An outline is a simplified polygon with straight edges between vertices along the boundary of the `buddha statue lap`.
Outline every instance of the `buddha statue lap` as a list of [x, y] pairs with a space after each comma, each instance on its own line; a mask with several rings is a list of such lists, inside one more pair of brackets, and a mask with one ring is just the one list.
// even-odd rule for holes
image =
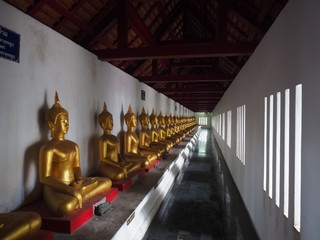
[[137, 121], [136, 116], [132, 111], [132, 108], [130, 104], [128, 110], [128, 111], [125, 115], [125, 120], [127, 127], [127, 132], [125, 133], [124, 140], [124, 148], [125, 160], [128, 161], [137, 161], [141, 163], [141, 167], [147, 167], [153, 165], [157, 159], [158, 158], [156, 154], [150, 154], [150, 153], [139, 150], [138, 145], [139, 147], [139, 139], [137, 135], [134, 131], [137, 125]]
[[155, 154], [159, 157], [163, 154], [164, 150], [165, 149], [154, 147], [152, 147], [149, 145], [151, 140], [150, 132], [148, 128], [149, 122], [149, 118], [145, 111], [144, 107], [142, 110], [142, 112], [139, 116], [139, 120], [142, 128], [141, 129], [139, 134], [140, 142], [140, 149], [146, 152], [149, 152]]
[[54, 105], [49, 109], [46, 115], [47, 122], [50, 129], [52, 139], [41, 147], [39, 157], [39, 169], [40, 181], [44, 186], [43, 196], [48, 206], [56, 216], [64, 216], [78, 208], [82, 208], [82, 203], [86, 200], [110, 189], [112, 184], [111, 180], [107, 178], [97, 177], [83, 177], [81, 172], [80, 163], [80, 157], [79, 148], [77, 144], [64, 138], [67, 132], [69, 127], [68, 113], [65, 109], [61, 107], [57, 93], [56, 92]]
[[109, 178], [114, 181], [123, 180], [121, 179], [127, 178], [128, 174], [130, 174], [142, 168], [140, 162], [134, 161], [124, 161], [120, 154], [120, 145], [119, 141], [117, 137], [111, 134], [113, 127], [113, 118], [112, 113], [108, 112], [106, 104], [104, 102], [104, 107], [102, 112], [98, 115], [99, 123], [104, 132], [102, 136], [100, 137], [99, 142], [99, 152], [100, 160], [99, 171], [101, 175]]
[[8, 213], [0, 213], [0, 239], [5, 240], [29, 240], [34, 239], [34, 237], [40, 229], [42, 221], [40, 215], [34, 212], [12, 212]]

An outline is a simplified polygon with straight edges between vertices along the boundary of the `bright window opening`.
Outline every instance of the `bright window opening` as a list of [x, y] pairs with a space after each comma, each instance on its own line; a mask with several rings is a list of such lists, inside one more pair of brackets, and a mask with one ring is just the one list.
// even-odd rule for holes
[[289, 151], [290, 133], [289, 135], [290, 129], [290, 90], [286, 88], [285, 93], [285, 102], [284, 129], [284, 214], [288, 219], [289, 207]]
[[199, 117], [199, 125], [207, 125], [207, 117]]
[[225, 140], [225, 113], [223, 113], [222, 116], [222, 139]]
[[294, 227], [298, 230], [296, 231], [300, 232], [301, 199], [301, 151], [302, 129], [302, 86], [301, 84], [296, 86], [295, 110], [295, 150], [294, 183]]
[[244, 105], [237, 108], [237, 138], [236, 155], [243, 164], [245, 164], [245, 114], [246, 110], [245, 105]]
[[267, 114], [268, 106], [268, 99], [266, 96], [264, 99], [264, 164], [263, 181], [263, 190], [266, 191], [267, 181], [267, 122], [268, 124], [267, 118], [268, 118]]
[[279, 91], [277, 94], [277, 99], [276, 126], [276, 181], [275, 198], [275, 202], [278, 207], [280, 206], [280, 153], [281, 141], [280, 143], [281, 137], [281, 94]]
[[272, 198], [273, 196], [273, 108], [273, 95], [271, 95], [269, 101], [270, 99], [270, 103], [269, 120], [269, 197]]
[[232, 121], [232, 117], [231, 113], [232, 114], [231, 110], [227, 112], [227, 144], [231, 149], [231, 129]]

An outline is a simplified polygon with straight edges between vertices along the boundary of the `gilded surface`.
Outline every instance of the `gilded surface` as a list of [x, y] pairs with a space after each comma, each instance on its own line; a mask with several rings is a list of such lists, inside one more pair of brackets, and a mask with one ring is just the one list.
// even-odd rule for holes
[[82, 202], [98, 194], [106, 191], [111, 188], [111, 180], [107, 178], [103, 178], [95, 177], [91, 178], [82, 176], [80, 165], [80, 157], [79, 148], [77, 144], [69, 140], [66, 140], [64, 136], [68, 132], [69, 126], [68, 112], [60, 106], [60, 102], [56, 92], [55, 103], [47, 112], [47, 119], [51, 134], [52, 139], [41, 147], [39, 157], [39, 169], [40, 181], [44, 186], [43, 196], [50, 209], [58, 216], [64, 216], [71, 212], [77, 208], [82, 208]]

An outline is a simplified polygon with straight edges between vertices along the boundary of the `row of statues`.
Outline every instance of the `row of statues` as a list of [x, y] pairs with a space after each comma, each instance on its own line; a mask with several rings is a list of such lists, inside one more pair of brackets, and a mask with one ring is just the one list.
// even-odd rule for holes
[[[104, 132], [99, 140], [99, 156], [100, 160], [99, 171], [100, 177], [84, 177], [81, 172], [79, 148], [77, 144], [69, 140], [65, 139], [65, 135], [68, 131], [69, 127], [69, 123], [68, 112], [60, 105], [60, 101], [56, 92], [54, 105], [46, 112], [46, 119], [51, 135], [51, 140], [41, 147], [39, 155], [39, 177], [40, 181], [44, 186], [43, 193], [43, 197], [47, 205], [56, 216], [65, 216], [77, 208], [81, 208], [84, 201], [101, 193], [108, 191], [112, 185], [112, 181], [116, 181], [124, 179], [141, 169], [154, 165], [156, 160], [168, 151], [194, 128], [196, 124], [194, 117], [185, 117], [179, 118], [175, 116], [163, 116], [161, 112], [157, 117], [153, 109], [151, 116], [148, 116], [143, 108], [139, 118], [142, 128], [138, 136], [135, 131], [137, 124], [137, 118], [130, 105], [128, 111], [124, 117], [127, 127], [127, 131], [124, 136], [124, 153], [122, 158], [119, 139], [111, 133], [113, 129], [113, 119], [112, 114], [108, 112], [106, 103], [98, 117], [99, 123]], [[32, 217], [37, 220], [32, 220], [26, 221], [27, 224], [36, 226], [30, 228], [29, 234], [34, 229], [39, 229], [39, 217]], [[1, 235], [1, 228], [7, 224], [0, 216], [0, 237]], [[22, 232], [20, 228], [14, 231]], [[149, 129], [149, 123], [151, 123], [151, 129]]]

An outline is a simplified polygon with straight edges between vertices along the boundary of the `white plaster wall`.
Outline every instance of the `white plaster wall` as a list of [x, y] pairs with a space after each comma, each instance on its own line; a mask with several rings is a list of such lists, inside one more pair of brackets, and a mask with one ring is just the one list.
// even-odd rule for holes
[[[172, 100], [154, 90], [106, 62], [101, 62], [91, 53], [30, 17], [0, 0], [0, 25], [20, 34], [20, 64], [0, 58], [0, 182], [0, 212], [5, 212], [13, 210], [25, 203], [35, 200], [41, 195], [41, 188], [38, 178], [38, 154], [40, 146], [49, 139], [49, 133], [44, 119], [44, 115], [47, 109], [53, 105], [54, 91], [58, 91], [62, 106], [69, 111], [70, 128], [66, 137], [80, 146], [82, 174], [86, 176], [96, 173], [98, 165], [98, 152], [97, 145], [99, 137], [102, 133], [97, 120], [97, 115], [101, 112], [104, 100], [113, 116], [114, 120], [114, 128], [113, 133], [121, 137], [126, 128], [122, 117], [127, 111], [129, 103], [131, 104], [135, 113], [140, 114], [143, 105], [150, 114], [153, 107], [158, 115], [160, 109], [164, 114], [168, 112], [174, 114], [193, 113]], [[140, 89], [146, 90], [146, 101], [140, 100]], [[174, 110], [177, 104], [177, 111]]]
[[[244, 201], [259, 235], [263, 239], [304, 239], [308, 240], [319, 239], [320, 233], [319, 223], [320, 219], [320, 192], [318, 188], [320, 177], [319, 171], [320, 167], [320, 126], [320, 110], [319, 106], [320, 98], [319, 90], [320, 86], [320, 60], [319, 56], [320, 50], [320, 33], [318, 25], [320, 18], [319, 12], [320, 2], [316, 0], [290, 0], [280, 15], [259, 45], [243, 69], [238, 75], [213, 112], [214, 116], [232, 109], [232, 149], [214, 132], [230, 170]], [[281, 188], [280, 209], [275, 204], [274, 198], [270, 199], [263, 189], [263, 159], [264, 137], [264, 98], [281, 91], [282, 97], [282, 109], [284, 105], [284, 91], [287, 87], [291, 92], [291, 98], [290, 160], [290, 183], [289, 214], [288, 220], [283, 214], [283, 177], [281, 177]], [[301, 234], [293, 228], [293, 202], [294, 126], [295, 85], [302, 83], [303, 104], [302, 109], [303, 113], [302, 120], [302, 183]], [[246, 163], [245, 167], [235, 156], [236, 136], [236, 107], [246, 104]], [[281, 171], [283, 171], [283, 162], [281, 162]], [[281, 161], [283, 161], [283, 150], [281, 156]], [[283, 145], [283, 131], [281, 139]]]

